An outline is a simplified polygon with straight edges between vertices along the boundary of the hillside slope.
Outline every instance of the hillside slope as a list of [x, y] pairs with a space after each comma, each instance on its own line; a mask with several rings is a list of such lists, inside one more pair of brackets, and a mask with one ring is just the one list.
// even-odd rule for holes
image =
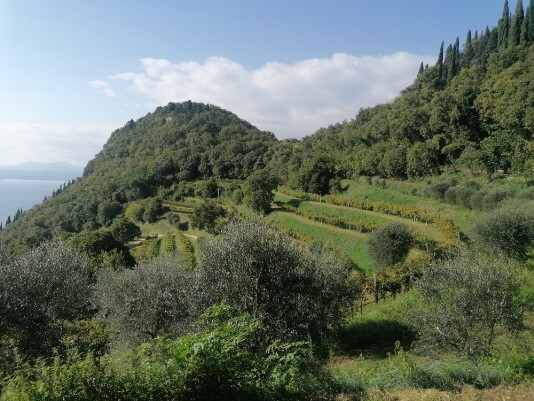
[[184, 181], [192, 181], [214, 176], [220, 178], [244, 179], [253, 171], [264, 166], [264, 153], [277, 140], [272, 133], [263, 132], [231, 113], [218, 107], [188, 101], [183, 103], [170, 103], [164, 107], [158, 107], [155, 111], [136, 121], [131, 120], [123, 127], [113, 132], [101, 152], [87, 164], [82, 178], [57, 191], [57, 195], [47, 200], [30, 211], [26, 212], [0, 232], [0, 240], [14, 251], [24, 251], [51, 237], [66, 238], [85, 229], [95, 230], [103, 223], [96, 218], [103, 205], [111, 203], [122, 205], [128, 202], [153, 196], [162, 188], [166, 188]]

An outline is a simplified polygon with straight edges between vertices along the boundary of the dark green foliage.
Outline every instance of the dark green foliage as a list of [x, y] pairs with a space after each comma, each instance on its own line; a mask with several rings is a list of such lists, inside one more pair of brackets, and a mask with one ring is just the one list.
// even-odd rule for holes
[[534, 245], [534, 201], [516, 201], [505, 202], [496, 210], [480, 216], [476, 221], [473, 230], [479, 243], [484, 247], [490, 250], [502, 253], [510, 257], [522, 260], [526, 259], [527, 253]]
[[442, 78], [443, 76], [443, 71], [444, 53], [444, 42], [442, 42], [440, 49], [438, 58], [436, 66], [438, 67], [439, 71], [439, 78]]
[[173, 226], [177, 228], [179, 228], [181, 219], [179, 214], [172, 212], [167, 215], [167, 221]]
[[200, 183], [198, 191], [198, 193], [201, 197], [206, 198], [217, 198], [219, 195], [219, 186], [217, 182], [214, 178], [212, 178], [208, 180]]
[[437, 161], [432, 151], [423, 143], [419, 142], [408, 149], [406, 159], [406, 172], [409, 178], [413, 178], [422, 177], [435, 174], [438, 170], [438, 166]]
[[118, 202], [112, 201], [105, 201], [100, 203], [98, 207], [97, 216], [97, 222], [103, 226], [108, 226], [114, 218], [118, 216], [122, 211], [122, 206]]
[[210, 233], [214, 233], [219, 230], [221, 220], [226, 217], [227, 213], [225, 209], [220, 205], [214, 201], [206, 201], [201, 203], [194, 207], [193, 212], [191, 216], [191, 224], [194, 228], [198, 228], [206, 231]]
[[44, 243], [26, 255], [15, 259], [7, 257], [1, 258], [0, 267], [0, 337], [6, 336], [12, 339], [18, 350], [25, 355], [37, 355], [51, 352], [53, 348], [59, 346], [61, 327], [65, 321], [76, 320], [88, 316], [90, 288], [93, 272], [89, 259], [74, 249], [61, 242], [55, 241]]
[[315, 248], [310, 251], [301, 248], [287, 236], [275, 230], [258, 219], [249, 219], [242, 221], [233, 221], [225, 229], [219, 237], [205, 244], [201, 257], [200, 279], [201, 293], [206, 297], [205, 304], [210, 304], [224, 299], [241, 313], [248, 313], [260, 320], [266, 328], [260, 335], [268, 339], [301, 340], [310, 338], [319, 351], [324, 345], [329, 325], [340, 323], [343, 314], [354, 298], [354, 293], [348, 281], [349, 267], [338, 263], [335, 256], [321, 247]]
[[517, 298], [519, 291], [514, 279], [514, 265], [509, 261], [492, 256], [485, 256], [478, 254], [467, 254], [433, 264], [418, 281], [416, 286], [421, 297], [421, 304], [412, 311], [409, 321], [418, 332], [419, 338], [419, 346], [431, 353], [440, 349], [449, 349], [473, 359], [477, 359], [488, 354], [491, 349], [498, 328], [509, 329], [520, 328], [522, 320], [521, 306]]
[[140, 346], [133, 355], [121, 355], [101, 361], [75, 354], [71, 355], [65, 360], [56, 357], [48, 367], [43, 361], [32, 368], [23, 366], [6, 384], [1, 399], [13, 401], [27, 399], [45, 401], [67, 400], [86, 401], [154, 401], [212, 401], [253, 401], [276, 400], [284, 401], [333, 400], [342, 388], [329, 374], [315, 363], [306, 343], [290, 343], [274, 342], [256, 350], [250, 349], [250, 340], [261, 328], [259, 321], [247, 315], [237, 316], [233, 310], [223, 304], [208, 309], [194, 326], [194, 333], [172, 340], [160, 340]]
[[143, 220], [147, 222], [152, 223], [156, 221], [164, 211], [162, 201], [157, 198], [152, 198], [145, 204], [145, 209], [143, 215]]
[[509, 40], [510, 20], [510, 13], [508, 4], [508, 0], [505, 0], [505, 2], [502, 16], [498, 23], [498, 49], [505, 49], [508, 45]]
[[324, 195], [330, 192], [330, 181], [335, 178], [334, 165], [332, 160], [325, 156], [320, 156], [306, 162], [299, 171], [298, 180], [298, 185], [303, 191], [317, 194]]
[[396, 143], [394, 147], [385, 152], [383, 159], [381, 163], [381, 169], [384, 175], [384, 176], [398, 179], [402, 179], [406, 178], [407, 174], [407, 150], [405, 146]]
[[131, 241], [137, 237], [141, 236], [141, 231], [139, 227], [135, 224], [124, 218], [119, 218], [114, 220], [109, 229], [112, 234], [114, 238], [120, 242], [125, 243]]
[[274, 199], [274, 192], [280, 183], [280, 179], [276, 176], [272, 175], [268, 170], [255, 170], [246, 180], [243, 186], [243, 199], [244, 203], [257, 213], [266, 214], [270, 211], [272, 203]]
[[110, 231], [102, 231], [83, 231], [71, 238], [70, 242], [74, 247], [90, 256], [98, 261], [102, 256], [104, 254], [115, 253], [121, 259], [121, 264], [125, 267], [129, 267], [134, 266], [135, 262], [128, 249], [124, 244], [116, 239]]
[[405, 259], [414, 243], [414, 238], [407, 226], [401, 223], [394, 222], [383, 225], [369, 234], [367, 243], [368, 253], [373, 265], [377, 269], [383, 269], [394, 265], [401, 262]]
[[105, 269], [99, 273], [96, 286], [95, 301], [101, 313], [106, 319], [112, 329], [114, 339], [118, 344], [137, 345], [145, 341], [156, 337], [169, 335], [178, 331], [187, 323], [193, 315], [195, 303], [195, 284], [193, 273], [189, 267], [184, 267], [177, 258], [155, 259], [141, 264], [130, 270], [116, 271]]
[[524, 14], [524, 10], [522, 0], [516, 0], [516, 8], [513, 16], [510, 23], [510, 28], [508, 42], [508, 46], [515, 46], [519, 45], [520, 41], [521, 33], [521, 29], [525, 15]]
[[439, 200], [445, 200], [445, 195], [448, 190], [456, 184], [450, 180], [445, 180], [441, 181], [435, 182], [424, 189], [424, 193]]

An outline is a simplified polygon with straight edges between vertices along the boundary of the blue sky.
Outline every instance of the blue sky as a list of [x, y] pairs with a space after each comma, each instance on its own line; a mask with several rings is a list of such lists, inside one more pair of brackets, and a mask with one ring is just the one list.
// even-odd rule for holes
[[[132, 118], [136, 119], [170, 101], [192, 100], [215, 104], [231, 111], [262, 129], [273, 131], [278, 138], [301, 137], [329, 124], [352, 118], [359, 108], [389, 101], [414, 80], [420, 61], [434, 63], [442, 40], [450, 44], [458, 35], [462, 44], [467, 31], [494, 26], [502, 12], [503, 0], [381, 0], [277, 1], [211, 0], [196, 1], [144, 0], [0, 0], [0, 140], [4, 150], [0, 157], [0, 165], [14, 164], [32, 160], [46, 162], [64, 160], [82, 166], [100, 150], [112, 131]], [[510, 9], [514, 9], [516, 1], [510, 0]]]

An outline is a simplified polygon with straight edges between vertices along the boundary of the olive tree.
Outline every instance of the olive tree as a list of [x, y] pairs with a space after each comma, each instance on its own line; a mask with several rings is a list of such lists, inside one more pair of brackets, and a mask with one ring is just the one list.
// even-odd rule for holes
[[22, 353], [29, 354], [37, 354], [47, 351], [58, 345], [61, 335], [60, 328], [64, 321], [73, 321], [87, 317], [90, 313], [89, 307], [91, 281], [93, 277], [92, 265], [88, 258], [80, 252], [58, 241], [44, 243], [30, 251], [27, 255], [12, 259], [3, 256], [0, 266], [0, 336], [11, 338]]
[[146, 263], [141, 264], [130, 270], [116, 271], [109, 269], [102, 270], [99, 274], [95, 289], [94, 300], [99, 310], [101, 315], [105, 317], [113, 332], [113, 336], [116, 342], [134, 346], [153, 338], [178, 332], [188, 322], [193, 313], [194, 275], [190, 269], [183, 266], [179, 259], [175, 258], [154, 259]]
[[495, 250], [515, 259], [524, 260], [527, 256], [527, 252], [531, 249], [534, 244], [534, 201], [524, 202], [512, 201], [505, 203], [496, 210], [482, 215], [476, 220], [474, 227], [475, 238], [480, 245], [485, 248]]
[[367, 246], [369, 256], [375, 268], [383, 269], [401, 262], [405, 259], [414, 243], [414, 239], [409, 229], [404, 223], [392, 222], [381, 226], [376, 230], [370, 233], [368, 237]]
[[404, 261], [414, 243], [414, 238], [407, 226], [404, 224], [396, 222], [392, 222], [381, 226], [376, 230], [369, 234], [367, 242], [367, 248], [370, 259], [375, 270], [374, 281], [375, 303], [378, 302], [379, 295], [377, 279], [376, 275], [378, 271], [382, 271], [387, 268]]
[[463, 254], [455, 258], [438, 262], [430, 266], [416, 285], [420, 299], [420, 306], [413, 308], [410, 314], [409, 321], [417, 331], [419, 337], [418, 344], [420, 348], [432, 350], [444, 349], [451, 350], [474, 359], [487, 355], [491, 348], [498, 326], [509, 331], [521, 327], [522, 317], [520, 301], [518, 301], [519, 288], [514, 279], [514, 265], [510, 260], [473, 253], [474, 254]]
[[223, 231], [220, 236], [206, 243], [201, 254], [201, 266], [199, 272], [199, 285], [204, 305], [210, 305], [224, 300], [241, 313], [247, 313], [261, 321], [265, 328], [264, 339], [300, 340], [309, 338], [316, 347], [324, 344], [324, 339], [329, 325], [339, 323], [345, 310], [351, 303], [354, 298], [354, 293], [348, 279], [349, 267], [338, 262], [337, 258], [329, 251], [319, 246], [311, 250], [298, 244], [286, 235], [274, 229], [259, 218], [232, 221]]

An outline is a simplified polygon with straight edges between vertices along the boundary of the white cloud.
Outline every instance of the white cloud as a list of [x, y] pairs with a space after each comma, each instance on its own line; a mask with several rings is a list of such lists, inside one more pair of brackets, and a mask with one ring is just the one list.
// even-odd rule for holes
[[0, 142], [4, 151], [1, 157], [1, 165], [12, 165], [28, 161], [50, 162], [61, 161], [66, 161], [74, 165], [83, 166], [100, 150], [112, 131], [121, 125], [119, 124], [81, 124], [77, 125], [18, 123], [5, 123], [0, 125]]
[[374, 56], [355, 56], [342, 53], [335, 54], [328, 58], [319, 58], [300, 61], [293, 64], [285, 64], [276, 62], [268, 63], [255, 70], [250, 70], [231, 60], [220, 57], [210, 57], [201, 63], [192, 61], [174, 63], [164, 59], [145, 58], [141, 60], [141, 71], [120, 73], [113, 76], [109, 82], [93, 81], [92, 86], [98, 90], [109, 90], [123, 80], [137, 92], [161, 104], [176, 101], [191, 100], [214, 104], [231, 111], [262, 129], [273, 131], [279, 138], [298, 137], [309, 134], [322, 127], [353, 117], [360, 107], [367, 107], [392, 100], [400, 91], [413, 82], [420, 63], [433, 63], [436, 58], [400, 52], [390, 55]]
[[115, 93], [104, 80], [94, 80], [89, 82], [89, 86], [97, 90], [98, 92], [103, 94], [109, 97], [115, 97]]

